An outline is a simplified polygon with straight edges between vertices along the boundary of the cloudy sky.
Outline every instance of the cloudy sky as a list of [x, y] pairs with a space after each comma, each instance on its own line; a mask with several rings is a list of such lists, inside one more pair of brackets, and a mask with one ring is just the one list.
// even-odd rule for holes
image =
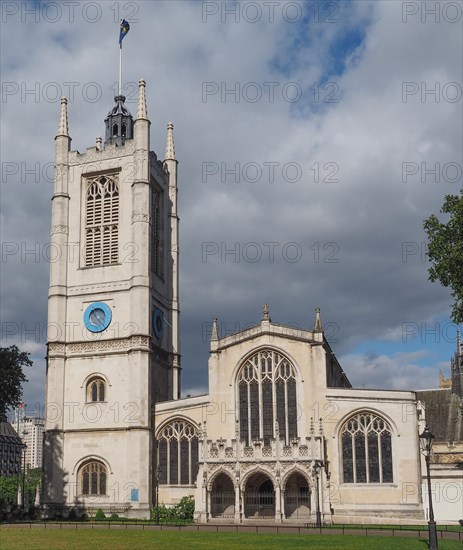
[[458, 193], [462, 183], [462, 2], [439, 2], [435, 13], [425, 12], [422, 2], [384, 1], [349, 2], [201, 2], [197, 1], [139, 2], [2, 2], [1, 47], [2, 96], [1, 101], [1, 226], [2, 236], [1, 289], [2, 346], [17, 345], [30, 352], [35, 364], [29, 371], [24, 397], [30, 411], [45, 398], [45, 347], [53, 157], [61, 94], [69, 97], [69, 118], [72, 149], [85, 150], [104, 132], [103, 119], [112, 105], [118, 70], [118, 20], [125, 17], [132, 27], [124, 42], [124, 89], [130, 110], [136, 112], [134, 87], [141, 77], [146, 80], [153, 149], [164, 158], [166, 122], [173, 120], [179, 171], [179, 205], [181, 221], [181, 327], [184, 394], [207, 391], [208, 341], [211, 317], [218, 317], [223, 336], [260, 320], [262, 303], [269, 302], [272, 321], [312, 328], [315, 308], [320, 305], [327, 337], [354, 386], [409, 389], [437, 387], [439, 368], [448, 374], [449, 360], [455, 349], [456, 327], [449, 321], [451, 291], [428, 281], [423, 220], [441, 208], [445, 194]]

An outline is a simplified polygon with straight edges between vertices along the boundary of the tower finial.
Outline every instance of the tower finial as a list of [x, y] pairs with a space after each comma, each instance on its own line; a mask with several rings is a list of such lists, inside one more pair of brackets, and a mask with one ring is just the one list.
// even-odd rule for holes
[[461, 330], [457, 329], [457, 355], [462, 354], [462, 347], [461, 340], [460, 331]]
[[269, 306], [267, 303], [263, 305], [263, 316], [262, 321], [271, 321], [269, 315]]
[[316, 314], [315, 325], [314, 330], [317, 332], [321, 332], [323, 331], [320, 314], [320, 307], [317, 307], [316, 310]]
[[166, 147], [165, 160], [176, 160], [175, 154], [175, 150], [173, 133], [173, 129], [174, 127], [172, 122], [169, 122], [167, 126], [167, 138]]
[[215, 318], [213, 319], [212, 332], [211, 339], [212, 341], [216, 341], [219, 339], [218, 336], [218, 331], [217, 318]]
[[145, 88], [146, 84], [145, 80], [141, 79], [139, 81], [139, 93], [138, 102], [137, 115], [136, 120], [143, 119], [148, 120], [146, 99]]
[[66, 97], [61, 97], [61, 103], [60, 118], [58, 132], [56, 137], [60, 136], [69, 137], [68, 122], [67, 104], [68, 102]]

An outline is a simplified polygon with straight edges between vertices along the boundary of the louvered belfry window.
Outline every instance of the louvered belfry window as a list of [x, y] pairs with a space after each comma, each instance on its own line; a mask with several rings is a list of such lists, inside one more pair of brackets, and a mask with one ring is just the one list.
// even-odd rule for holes
[[86, 267], [102, 266], [118, 263], [118, 236], [119, 214], [119, 193], [117, 175], [110, 176], [99, 176], [89, 180], [86, 194], [85, 261]]

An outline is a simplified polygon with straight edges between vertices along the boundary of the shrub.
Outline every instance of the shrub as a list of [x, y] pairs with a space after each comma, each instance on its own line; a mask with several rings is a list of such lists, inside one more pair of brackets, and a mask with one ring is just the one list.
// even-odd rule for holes
[[[159, 521], [164, 522], [180, 520], [185, 521], [192, 520], [194, 514], [195, 504], [193, 496], [186, 496], [188, 497], [183, 497], [179, 503], [172, 507], [168, 507], [164, 504], [158, 505]], [[156, 518], [156, 506], [152, 510], [151, 520]]]
[[117, 513], [112, 513], [110, 517], [110, 520], [115, 520], [119, 519], [119, 517]]
[[194, 515], [195, 505], [194, 497], [190, 495], [182, 498], [180, 502], [174, 507], [176, 514], [177, 519], [186, 520], [192, 520]]
[[97, 521], [106, 519], [106, 517], [104, 513], [101, 508], [99, 509], [98, 509], [95, 515], [95, 520]]
[[[174, 519], [175, 519], [175, 511], [173, 507], [168, 507], [164, 504], [160, 504], [157, 508], [158, 509], [159, 519], [161, 521], [170, 521]], [[152, 519], [155, 519], [156, 515], [156, 508], [155, 506], [152, 510]]]

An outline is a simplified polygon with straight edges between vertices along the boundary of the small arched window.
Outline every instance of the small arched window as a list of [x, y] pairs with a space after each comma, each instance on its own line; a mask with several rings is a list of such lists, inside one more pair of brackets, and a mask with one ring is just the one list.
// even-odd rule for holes
[[162, 429], [158, 437], [158, 450], [159, 484], [182, 485], [191, 485], [195, 483], [198, 471], [198, 433], [196, 428], [191, 423], [178, 419], [170, 422]]
[[106, 468], [104, 464], [98, 461], [92, 461], [84, 464], [80, 469], [78, 479], [79, 477], [80, 493], [83, 495], [89, 495], [93, 496], [100, 495], [106, 495], [107, 491], [107, 477]]
[[117, 137], [118, 135], [118, 124], [114, 124], [113, 127], [113, 137]]
[[106, 395], [106, 383], [102, 378], [98, 377], [96, 378], [92, 378], [87, 384], [87, 402], [104, 402]]
[[375, 414], [368, 412], [360, 412], [348, 419], [341, 428], [342, 461], [343, 483], [393, 483], [393, 476], [392, 445], [391, 439], [392, 431], [387, 421]]

